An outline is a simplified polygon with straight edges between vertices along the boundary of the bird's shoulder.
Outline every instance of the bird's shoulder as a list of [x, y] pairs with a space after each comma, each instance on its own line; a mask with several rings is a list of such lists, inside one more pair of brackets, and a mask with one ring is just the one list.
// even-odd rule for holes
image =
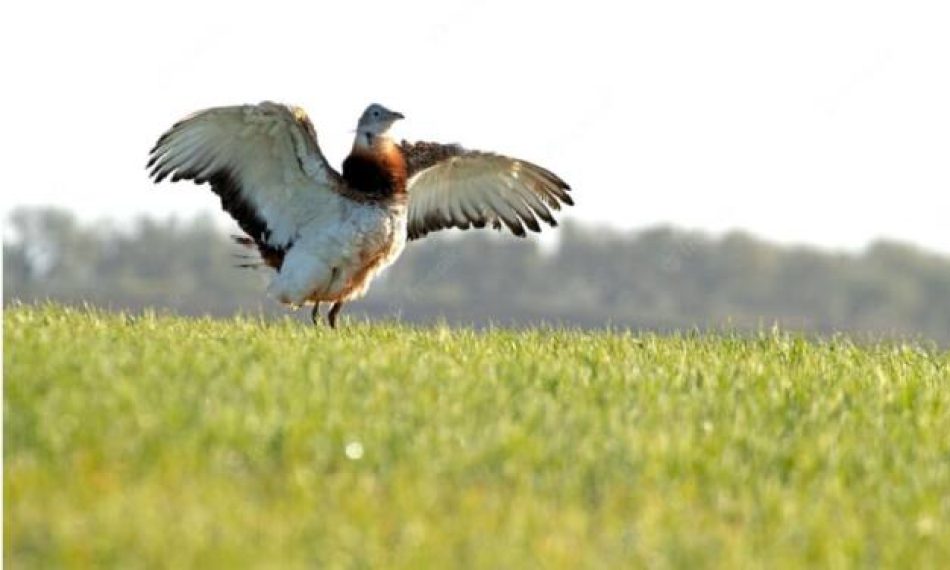
[[418, 141], [412, 142], [403, 139], [397, 147], [406, 165], [407, 174], [410, 178], [418, 172], [454, 157], [466, 155], [473, 152], [456, 143], [446, 144], [428, 141]]

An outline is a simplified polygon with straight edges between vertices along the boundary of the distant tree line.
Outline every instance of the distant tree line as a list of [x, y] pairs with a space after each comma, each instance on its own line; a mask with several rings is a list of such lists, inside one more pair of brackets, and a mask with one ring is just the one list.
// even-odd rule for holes
[[[753, 329], [778, 324], [786, 328], [825, 333], [838, 331], [900, 336], [922, 336], [950, 343], [950, 259], [895, 242], [876, 242], [859, 254], [831, 253], [803, 247], [779, 247], [738, 232], [719, 238], [664, 227], [624, 233], [569, 223], [560, 229], [560, 244], [548, 252], [532, 241], [486, 232], [457, 232], [410, 243], [404, 256], [377, 282], [365, 299], [348, 307], [347, 315], [395, 316], [410, 322], [445, 321], [479, 326], [489, 323], [518, 326], [542, 322], [591, 328], [607, 326], [656, 330], [724, 328]], [[68, 211], [25, 208], [9, 217], [3, 249], [3, 303], [49, 299], [131, 310], [153, 307], [186, 314], [228, 315], [237, 312], [276, 315], [287, 311], [263, 295], [269, 271], [236, 268], [248, 251], [236, 245], [207, 217], [187, 221], [140, 219], [127, 228], [111, 224], [80, 224]]]

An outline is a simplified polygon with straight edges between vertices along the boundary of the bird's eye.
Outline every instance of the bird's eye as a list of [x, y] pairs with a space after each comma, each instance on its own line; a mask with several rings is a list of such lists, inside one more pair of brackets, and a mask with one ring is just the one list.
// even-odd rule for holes
[[376, 110], [372, 112], [374, 117], [378, 117], [379, 116], [379, 112], [380, 111]]

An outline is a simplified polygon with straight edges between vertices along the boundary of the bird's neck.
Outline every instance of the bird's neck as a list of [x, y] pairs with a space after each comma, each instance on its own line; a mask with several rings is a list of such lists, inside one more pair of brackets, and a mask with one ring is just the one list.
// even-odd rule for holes
[[396, 145], [393, 139], [389, 136], [388, 132], [376, 133], [366, 130], [358, 130], [353, 145], [352, 152], [374, 153], [384, 151]]
[[396, 143], [385, 134], [368, 137], [363, 133], [358, 133], [350, 154], [343, 164], [343, 178], [351, 188], [367, 195], [389, 196], [406, 192], [407, 167], [402, 152]]

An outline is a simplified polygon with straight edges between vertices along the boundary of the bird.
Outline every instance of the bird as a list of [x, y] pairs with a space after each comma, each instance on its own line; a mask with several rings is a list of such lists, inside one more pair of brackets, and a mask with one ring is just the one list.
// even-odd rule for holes
[[274, 270], [266, 292], [277, 301], [293, 308], [313, 304], [311, 319], [317, 325], [323, 302], [331, 305], [326, 318], [329, 326], [336, 329], [338, 316], [344, 304], [362, 297], [378, 274], [396, 260], [409, 242], [443, 229], [505, 228], [518, 237], [541, 230], [541, 223], [557, 227], [554, 211], [573, 204], [569, 185], [551, 171], [527, 161], [492, 152], [469, 150], [458, 144], [396, 141], [390, 133], [394, 123], [406, 117], [377, 103], [370, 104], [359, 117], [351, 150], [338, 173], [320, 150], [315, 127], [302, 107], [266, 101], [256, 104], [214, 107], [196, 112], [173, 124], [150, 149], [146, 170], [154, 183], [186, 181], [209, 186], [245, 235], [234, 237], [238, 243], [256, 250], [259, 260], [243, 265]]

